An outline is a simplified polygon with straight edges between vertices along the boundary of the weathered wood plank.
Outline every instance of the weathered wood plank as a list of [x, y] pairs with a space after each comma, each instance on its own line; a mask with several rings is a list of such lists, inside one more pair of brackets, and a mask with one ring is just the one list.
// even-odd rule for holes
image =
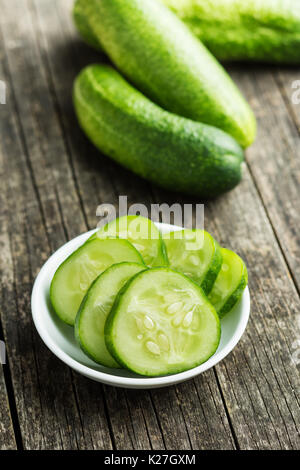
[[[1, 359], [0, 362], [0, 450], [16, 449], [16, 444], [12, 421], [9, 407], [8, 394], [6, 387], [4, 375], [4, 368], [9, 368], [8, 361], [7, 352], [5, 351], [6, 364], [1, 365]], [[6, 296], [6, 286], [8, 285], [11, 274], [9, 273], [10, 259], [9, 236], [6, 230], [6, 221], [9, 215], [6, 205], [6, 199], [3, 189], [0, 192], [0, 274], [0, 300]], [[2, 182], [6, 176], [4, 165], [4, 157], [0, 150], [0, 181]], [[2, 329], [3, 308], [2, 301], [0, 304], [0, 340], [4, 341]], [[5, 119], [5, 104], [0, 104], [0, 122]], [[5, 79], [1, 65], [2, 55], [0, 51], [0, 79], [4, 81]], [[0, 346], [2, 352], [3, 345]]]
[[[15, 125], [13, 107], [9, 96], [6, 118], [0, 122], [2, 137], [0, 147], [1, 154], [5, 159], [5, 174], [10, 176], [2, 180], [2, 191], [5, 191], [9, 215], [6, 229], [10, 235], [10, 241], [6, 239], [6, 250], [10, 255], [1, 266], [1, 275], [4, 269], [10, 276], [3, 276], [2, 292], [6, 292], [2, 297], [2, 319], [8, 355], [11, 364], [12, 378], [20, 423], [25, 447], [42, 448], [47, 445], [43, 438], [47, 435], [49, 447], [60, 448], [60, 437], [59, 432], [62, 426], [55, 421], [54, 396], [53, 384], [58, 383], [53, 380], [55, 374], [56, 379], [64, 384], [67, 396], [72, 396], [71, 389], [68, 390], [67, 381], [68, 371], [63, 372], [60, 364], [48, 363], [54, 359], [40, 344], [33, 330], [30, 313], [30, 292], [32, 285], [32, 277], [29, 246], [39, 247], [36, 256], [43, 260], [48, 255], [47, 248], [47, 240], [44, 230], [33, 188], [30, 184], [30, 177], [24, 161], [24, 154]], [[49, 395], [52, 390], [52, 397], [45, 397], [40, 387], [41, 380], [48, 387]], [[42, 356], [44, 360], [42, 372], [37, 366], [37, 355]]]
[[[107, 427], [108, 418], [116, 448], [231, 448], [235, 446], [225, 411], [227, 411], [238, 445], [242, 448], [299, 448], [299, 383], [298, 364], [293, 360], [298, 336], [296, 316], [299, 309], [299, 301], [264, 210], [248, 172], [241, 186], [225, 197], [206, 206], [206, 226], [224, 244], [240, 252], [250, 267], [250, 286], [253, 293], [252, 319], [242, 342], [230, 356], [217, 367], [217, 381], [211, 371], [191, 382], [167, 389], [148, 392], [134, 392], [105, 388], [72, 374], [42, 347], [31, 330], [28, 306], [32, 277], [49, 252], [70, 237], [95, 224], [95, 208], [101, 202], [117, 202], [117, 194], [127, 193], [131, 202], [152, 202], [148, 185], [98, 154], [78, 130], [72, 110], [69, 92], [73, 78], [81, 66], [88, 61], [88, 49], [75, 40], [69, 14], [70, 2], [42, 0], [34, 3], [14, 0], [4, 10], [2, 24], [20, 120], [16, 124], [14, 109], [9, 108], [6, 124], [0, 131], [9, 137], [0, 144], [1, 155], [14, 157], [5, 162], [5, 172], [14, 176], [6, 184], [10, 211], [14, 214], [8, 228], [11, 234], [12, 265], [8, 269], [14, 276], [18, 303], [9, 282], [7, 286], [10, 296], [4, 304], [5, 317], [4, 330], [16, 359], [22, 353], [23, 364], [12, 369], [18, 411], [26, 448], [110, 448], [112, 444]], [[154, 198], [166, 202], [171, 196], [159, 191]], [[8, 317], [16, 319], [19, 313], [22, 323], [17, 330]], [[16, 11], [23, 19], [15, 28]], [[28, 370], [32, 361], [36, 365], [33, 371]], [[35, 22], [36, 9], [39, 28]], [[57, 390], [59, 382], [65, 384]]]
[[255, 143], [247, 152], [247, 160], [275, 233], [299, 290], [300, 290], [300, 246], [298, 230], [300, 223], [300, 199], [299, 195], [300, 179], [300, 148], [299, 144], [300, 116], [300, 106], [292, 103], [292, 82], [300, 78], [300, 69], [286, 70], [279, 73], [274, 69], [261, 66], [262, 67], [251, 67], [245, 74], [240, 67], [235, 70], [234, 77], [249, 100], [257, 117], [258, 125], [258, 137]]
[[[178, 385], [174, 387], [159, 390], [155, 390], [151, 392], [160, 420], [165, 442], [167, 449], [175, 450], [178, 449], [224, 449], [232, 449], [236, 447], [228, 421], [218, 386], [213, 371], [208, 371], [195, 379]], [[174, 413], [174, 402], [179, 406], [180, 412]], [[185, 432], [188, 433], [189, 440], [187, 441], [185, 437]]]
[[7, 365], [2, 365], [0, 371], [0, 450], [13, 450], [17, 448], [14, 432], [10, 411], [9, 407], [8, 396], [4, 378], [3, 367], [7, 367]]
[[165, 449], [164, 444], [153, 407], [148, 392], [141, 390], [126, 390], [110, 387], [105, 387], [106, 391], [107, 403], [108, 411], [113, 432], [116, 448], [120, 450], [129, 449]]
[[[148, 205], [152, 200], [148, 184], [99, 155], [92, 147], [84, 147], [85, 138], [77, 130], [77, 125], [69, 109], [68, 98], [68, 92], [71, 87], [73, 78], [87, 60], [88, 52], [84, 52], [84, 47], [74, 37], [74, 27], [70, 24], [69, 13], [70, 2], [65, 3], [55, 2], [59, 14], [55, 14], [52, 1], [50, 12], [49, 2], [35, 2], [41, 27], [41, 32], [45, 42], [40, 41], [45, 47], [53, 83], [61, 113], [67, 141], [71, 152], [75, 174], [79, 190], [89, 225], [93, 224], [95, 219], [95, 213], [90, 211], [89, 207], [98, 202], [108, 201], [117, 204], [117, 194], [127, 194], [129, 204], [135, 202], [142, 202]], [[192, 415], [185, 418], [187, 422], [193, 422], [193, 426], [171, 427], [168, 415], [162, 410], [163, 401], [153, 399], [149, 400], [149, 392], [133, 392], [114, 390], [107, 393], [107, 405], [116, 444], [117, 448], [164, 448], [165, 443], [168, 448], [176, 448], [177, 443], [184, 448], [201, 447], [198, 431], [200, 423], [205, 421], [203, 411], [196, 413], [197, 419], [192, 419]], [[215, 414], [216, 418], [208, 422], [208, 429], [214, 437], [214, 429], [210, 430], [211, 424], [221, 423], [219, 442], [225, 448], [232, 448], [233, 444], [223, 405], [219, 394], [210, 407], [210, 412]], [[174, 389], [169, 393], [171, 398], [168, 405], [176, 422], [184, 422], [184, 417]], [[196, 404], [195, 393], [186, 388], [186, 399]], [[203, 436], [203, 447], [212, 448], [215, 442]], [[214, 376], [210, 375], [210, 387], [218, 392]], [[98, 187], [94, 186], [95, 176], [100, 183]], [[208, 398], [200, 393], [200, 401]], [[60, 57], [54, 52], [64, 50]], [[159, 395], [161, 391], [152, 393], [154, 397]], [[160, 428], [163, 429], [163, 439], [160, 433]], [[95, 61], [95, 53], [90, 61]], [[116, 409], [118, 403], [124, 404]], [[74, 126], [70, 126], [70, 122], [74, 122]], [[103, 189], [101, 180], [105, 184]], [[193, 436], [191, 441], [189, 433]], [[201, 409], [199, 402], [197, 406]]]
[[[300, 291], [300, 272], [299, 268], [300, 252], [300, 246], [299, 237], [297, 238], [299, 223], [299, 198], [300, 176], [299, 151], [300, 119], [300, 67], [281, 69], [275, 72], [274, 76], [278, 85], [288, 110], [297, 130], [297, 134], [293, 133], [293, 139], [296, 150], [294, 154], [293, 162], [291, 166], [289, 178], [290, 184], [295, 185], [298, 190], [296, 194], [296, 200], [293, 199], [285, 203], [283, 220], [286, 220], [286, 228], [283, 227], [280, 235], [284, 242], [284, 251], [287, 251], [287, 256], [289, 264], [298, 287], [298, 291]], [[288, 125], [290, 128], [290, 121]]]
[[[85, 156], [95, 152], [78, 131], [77, 124], [74, 117], [71, 105], [71, 91], [74, 75], [80, 68], [75, 69], [68, 55], [69, 45], [66, 41], [64, 32], [57, 28], [61, 28], [59, 17], [52, 3], [44, 2], [36, 4], [38, 8], [45, 8], [43, 18], [48, 20], [44, 27], [50, 28], [51, 34], [55, 34], [56, 42], [52, 37], [49, 58], [59, 64], [60, 70], [55, 70], [55, 77], [49, 76], [49, 80], [53, 80], [54, 89], [57, 94], [54, 99], [59, 99], [59, 112], [62, 112], [61, 118], [66, 140], [72, 160], [71, 165], [74, 169], [74, 180], [78, 187], [78, 191], [84, 213], [89, 227], [95, 226], [96, 220], [95, 216], [97, 206], [100, 202], [117, 201], [113, 184], [111, 183], [110, 162], [104, 158], [102, 162], [97, 156], [90, 163]], [[157, 445], [160, 433], [157, 424], [155, 426], [155, 413], [149, 409], [149, 413], [152, 418], [144, 431], [144, 439], [143, 444], [135, 440], [134, 435], [131, 436], [127, 433], [122, 434], [120, 439], [114, 438], [117, 448], [130, 448], [134, 446], [146, 448]], [[75, 382], [79, 397], [94, 393], [96, 389], [94, 385], [77, 376]], [[139, 413], [135, 425], [130, 428], [133, 434], [139, 433], [144, 427], [144, 417]], [[120, 408], [121, 414], [120, 421], [128, 418], [130, 412], [127, 402], [123, 400], [125, 406]], [[88, 414], [86, 418], [91, 424], [94, 416], [93, 409], [82, 405]], [[72, 233], [70, 222], [64, 219], [64, 226], [69, 237]], [[110, 411], [112, 393], [106, 391], [107, 406]], [[112, 420], [112, 428], [117, 433], [120, 423]], [[81, 210], [80, 205], [75, 202], [73, 211]], [[43, 43], [44, 38], [40, 36], [40, 43], [46, 47], [47, 43]], [[97, 448], [98, 444], [95, 435], [93, 446]], [[149, 440], [153, 435], [153, 445]], [[44, 62], [49, 59], [43, 55]], [[55, 14], [55, 20], [53, 24], [53, 14]], [[96, 399], [91, 395], [90, 400]], [[119, 391], [115, 393], [121, 394], [123, 392]], [[82, 230], [87, 230], [85, 225]], [[44, 67], [47, 71], [47, 63]], [[93, 211], [89, 210], [93, 206]], [[113, 408], [112, 413], [116, 413]], [[120, 400], [115, 402], [118, 404]]]
[[[19, 50], [16, 54], [9, 53], [9, 64], [14, 77], [20, 77], [16, 92], [21, 125], [26, 145], [29, 149], [28, 163], [31, 170], [31, 176], [35, 184], [52, 249], [63, 243], [66, 239], [64, 235], [70, 236], [86, 229], [77, 195], [71, 185], [75, 183], [70, 174], [70, 169], [67, 162], [67, 156], [63, 143], [63, 139], [59, 132], [53, 105], [50, 97], [46, 81], [42, 79], [43, 68], [36, 50], [36, 45], [32, 37], [33, 33], [30, 27], [31, 22], [26, 22], [26, 10], [19, 2], [20, 14], [24, 14], [23, 18], [22, 29], [14, 32], [20, 42], [31, 50], [25, 58]], [[85, 448], [111, 448], [111, 443], [107, 435], [107, 427], [100, 385], [88, 383], [81, 378], [75, 377], [74, 382], [78, 399], [79, 412], [83, 423], [90, 422], [89, 420], [95, 417], [87, 431], [78, 438], [78, 447]], [[35, 248], [29, 251], [33, 254], [34, 272], [41, 262]], [[27, 112], [29, 105], [34, 109], [38, 108], [38, 115], [34, 114], [27, 119]], [[33, 448], [37, 436], [33, 435], [32, 440], [26, 444], [28, 448]], [[7, 22], [4, 26], [5, 34], [9, 31], [11, 25]], [[74, 428], [74, 435], [77, 429], [83, 433], [79, 422]], [[43, 445], [53, 447], [52, 443], [47, 442], [48, 434]], [[28, 88], [28, 95], [22, 96], [21, 91]], [[47, 385], [43, 383], [43, 390], [48, 393]], [[43, 107], [39, 108], [39, 100], [43, 100]], [[13, 18], [12, 11], [10, 16], [7, 12], [6, 18]], [[157, 429], [152, 434], [157, 438]], [[53, 203], [49, 211], [49, 201]], [[29, 90], [29, 81], [33, 87]], [[62, 445], [66, 444], [62, 436]], [[47, 130], [49, 125], [50, 139]], [[66, 386], [64, 393], [68, 394]], [[23, 71], [26, 66], [26, 75]], [[9, 39], [9, 34], [4, 35]], [[52, 425], [52, 430], [57, 427]], [[38, 243], [41, 247], [41, 239]], [[82, 411], [80, 409], [82, 399]], [[106, 432], [102, 433], [106, 426]], [[40, 74], [36, 73], [38, 68]]]
[[299, 366], [293, 359], [293, 346], [299, 335], [299, 325], [297, 321], [299, 313], [299, 298], [283, 259], [282, 255], [248, 173], [242, 183], [236, 190], [206, 208], [211, 213], [207, 221], [207, 228], [213, 232], [223, 245], [233, 248], [246, 260], [249, 270], [249, 283], [252, 299], [252, 310], [250, 322], [241, 343], [224, 362], [217, 366], [217, 371], [233, 426], [241, 448], [299, 448], [299, 425], [300, 421], [299, 394], [300, 387]]
[[[166, 427], [166, 434], [169, 429], [170, 429], [170, 425], [167, 424]], [[275, 440], [275, 444], [276, 446], [276, 441], [278, 445], [278, 442], [276, 440], [275, 438]], [[252, 444], [249, 445], [254, 445], [255, 448], [255, 445], [253, 443], [253, 440], [252, 442]], [[260, 444], [258, 443], [257, 445], [259, 446]], [[266, 219], [264, 222], [266, 223]], [[179, 440], [180, 442], [180, 438], [179, 436]], [[178, 439], [176, 442], [178, 443]], [[251, 438], [250, 441], [251, 443]], [[171, 445], [172, 447], [172, 442]], [[252, 424], [253, 426], [253, 423]], [[273, 428], [274, 430], [274, 427]], [[249, 435], [249, 432], [248, 433]]]
[[[217, 374], [233, 431], [239, 447], [243, 449], [284, 449], [299, 448], [299, 392], [300, 388], [299, 367], [299, 298], [274, 234], [249, 173], [246, 168], [243, 181], [234, 191], [205, 205], [205, 227], [222, 245], [235, 250], [245, 259], [249, 270], [249, 280], [252, 302], [252, 310], [249, 325], [240, 343], [230, 355], [216, 367]], [[178, 195], [172, 195], [156, 189], [157, 198], [166, 202], [170, 205], [178, 200]], [[181, 202], [194, 202], [187, 198], [181, 198]]]
[[[271, 367], [270, 373], [264, 376], [264, 387], [269, 389], [269, 419], [279, 414], [284, 422], [280, 427], [274, 421], [273, 432], [281, 446], [299, 447], [299, 415], [294, 413], [299, 405], [299, 360], [299, 330], [300, 326], [297, 293], [287, 292], [287, 285], [291, 283], [291, 274], [299, 293], [300, 273], [299, 269], [300, 249], [298, 230], [300, 219], [300, 210], [299, 189], [300, 185], [299, 142], [299, 107], [292, 102], [292, 89], [291, 84], [299, 75], [299, 70], [282, 70], [278, 73], [271, 68], [258, 67], [245, 72], [239, 68], [234, 72], [234, 77], [252, 104], [258, 120], [258, 137], [256, 143], [247, 152], [247, 161], [283, 255], [289, 266], [289, 271], [278, 273], [278, 267], [272, 258], [265, 263], [269, 268], [268, 285], [278, 285], [278, 293], [272, 296], [269, 294], [265, 301], [273, 313], [271, 337], [266, 333], [266, 338], [260, 345], [259, 361], [264, 361], [265, 368]], [[257, 326], [251, 338], [253, 354], [255, 351]], [[266, 323], [266, 315], [258, 322], [261, 329], [268, 328], [269, 324], [264, 325], [263, 319]], [[293, 373], [289, 368], [292, 363], [296, 369]], [[291, 392], [287, 394], [281, 390], [282, 387]], [[284, 420], [287, 412], [290, 419]], [[273, 356], [274, 365], [269, 359]], [[282, 353], [277, 356], [277, 350]], [[273, 409], [275, 403], [278, 409]], [[268, 404], [267, 395], [265, 399]]]
[[[33, 279], [41, 265], [47, 258], [54, 247], [66, 240], [60, 214], [58, 196], [63, 197], [65, 205], [64, 212], [70, 211], [69, 215], [64, 214], [66, 219], [73, 216], [74, 224], [78, 232], [78, 211], [71, 212], [72, 203], [70, 183], [64, 180], [63, 175], [67, 178], [69, 168], [60, 152], [64, 149], [58, 137], [59, 128], [55, 123], [52, 101], [43, 88], [42, 70], [36, 58], [36, 51], [34, 42], [28, 33], [31, 27], [31, 22], [24, 2], [15, 2], [5, 6], [1, 4], [3, 14], [1, 24], [3, 39], [8, 55], [8, 64], [4, 59], [5, 72], [4, 77], [8, 84], [9, 94], [4, 117], [0, 123], [1, 142], [0, 151], [3, 161], [5, 177], [2, 182], [2, 189], [5, 193], [7, 204], [6, 230], [10, 233], [11, 254], [10, 263], [4, 266], [10, 276], [4, 285], [5, 295], [2, 300], [2, 320], [9, 358], [11, 358], [12, 376], [18, 414], [25, 449], [68, 449], [89, 448], [89, 442], [85, 437], [74, 392], [70, 370], [54, 357], [41, 343], [32, 325], [30, 309], [30, 297]], [[103, 408], [99, 408], [98, 418], [101, 423], [97, 436], [100, 448], [110, 448], [110, 435]], [[22, 20], [15, 23], [17, 11]], [[65, 187], [64, 195], [60, 192]], [[101, 400], [100, 392], [97, 401]]]

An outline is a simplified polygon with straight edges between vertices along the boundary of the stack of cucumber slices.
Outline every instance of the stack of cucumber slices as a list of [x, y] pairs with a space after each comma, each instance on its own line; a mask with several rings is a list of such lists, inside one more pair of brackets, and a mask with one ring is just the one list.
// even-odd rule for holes
[[125, 216], [110, 222], [95, 233], [60, 265], [53, 278], [50, 290], [51, 303], [58, 317], [67, 324], [74, 326], [76, 338], [82, 350], [97, 363], [110, 368], [126, 368], [143, 376], [159, 376], [177, 373], [193, 368], [208, 360], [217, 350], [221, 334], [220, 319], [231, 311], [242, 295], [248, 279], [246, 266], [240, 257], [232, 251], [220, 247], [210, 234], [202, 230], [181, 230], [162, 235], [154, 223], [150, 220], [140, 216]]

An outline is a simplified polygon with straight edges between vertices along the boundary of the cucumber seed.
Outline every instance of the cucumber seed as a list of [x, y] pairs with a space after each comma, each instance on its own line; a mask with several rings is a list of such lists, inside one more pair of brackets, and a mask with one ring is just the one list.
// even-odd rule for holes
[[149, 340], [146, 344], [147, 349], [152, 353], [156, 355], [160, 355], [160, 349], [158, 345], [154, 342], [150, 341]]

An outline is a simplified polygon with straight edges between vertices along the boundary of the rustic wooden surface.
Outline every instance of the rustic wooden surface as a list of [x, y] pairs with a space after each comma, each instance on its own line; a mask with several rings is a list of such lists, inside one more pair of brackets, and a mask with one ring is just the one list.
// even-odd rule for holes
[[0, 105], [0, 290], [0, 338], [5, 340], [8, 359], [0, 375], [0, 449], [300, 449], [299, 433], [300, 303], [299, 299], [300, 277], [300, 148], [299, 143], [300, 107], [291, 103], [292, 82], [300, 78], [300, 68], [284, 69], [243, 65], [231, 67], [230, 72], [247, 97], [257, 116], [259, 129], [257, 141], [248, 151], [243, 181], [233, 192], [205, 205], [205, 226], [223, 244], [234, 249], [244, 257], [248, 265], [252, 303], [250, 322], [242, 340], [232, 353], [215, 368], [186, 383], [165, 389], [149, 391], [127, 391], [94, 383], [73, 372], [48, 351], [38, 336], [31, 321], [30, 298], [33, 280], [49, 255], [67, 240], [97, 225], [96, 207], [103, 202], [117, 203], [119, 194], [127, 194], [129, 203], [142, 202], [149, 206], [153, 202], [204, 202], [164, 192], [132, 175], [98, 153], [79, 130], [72, 108], [71, 93], [73, 79], [84, 65], [99, 60], [100, 56], [84, 45], [75, 32], [70, 15], [72, 0], [0, 0], [0, 79], [7, 83], [7, 105]]

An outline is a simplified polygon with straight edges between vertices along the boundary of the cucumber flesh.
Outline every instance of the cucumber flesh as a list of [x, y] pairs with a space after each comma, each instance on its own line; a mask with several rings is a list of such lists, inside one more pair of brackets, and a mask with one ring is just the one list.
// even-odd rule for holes
[[139, 374], [147, 376], [157, 376], [178, 373], [192, 368], [206, 361], [217, 349], [220, 338], [220, 322], [217, 313], [199, 286], [182, 274], [165, 267], [149, 269], [134, 276], [120, 291], [105, 324], [105, 339], [107, 348], [116, 361], [125, 367]]
[[92, 235], [91, 239], [96, 238], [117, 237], [129, 240], [141, 254], [146, 265], [151, 266], [165, 266], [168, 264], [165, 246], [159, 230], [151, 220], [141, 216], [124, 216], [110, 222], [100, 229], [99, 231]]
[[210, 301], [214, 306], [220, 317], [222, 317], [231, 310], [241, 297], [248, 282], [248, 277], [246, 265], [240, 257], [235, 253], [227, 249], [223, 248], [221, 250], [223, 261], [222, 266], [215, 283], [208, 297]]
[[200, 285], [206, 294], [210, 292], [221, 268], [222, 262], [221, 250], [218, 244], [210, 234], [203, 230], [190, 230], [186, 229], [181, 231], [171, 232], [163, 236], [167, 251], [169, 262], [171, 268], [182, 272], [189, 277], [195, 282]]
[[96, 362], [105, 366], [113, 368], [120, 367], [107, 350], [104, 337], [104, 327], [106, 319], [111, 309], [116, 296], [125, 283], [133, 276], [147, 267], [143, 265], [135, 263], [123, 262], [111, 266], [96, 278], [90, 287], [82, 302], [76, 317], [75, 328], [75, 335], [83, 351]]
[[100, 240], [96, 239], [86, 243], [70, 255], [58, 268], [52, 280], [50, 290], [50, 299], [53, 307], [57, 315], [66, 323], [70, 325], [74, 325], [77, 312], [84, 296], [92, 281], [103, 271], [113, 264], [124, 261], [129, 261], [143, 264], [142, 258], [139, 252], [127, 240], [115, 239]]

